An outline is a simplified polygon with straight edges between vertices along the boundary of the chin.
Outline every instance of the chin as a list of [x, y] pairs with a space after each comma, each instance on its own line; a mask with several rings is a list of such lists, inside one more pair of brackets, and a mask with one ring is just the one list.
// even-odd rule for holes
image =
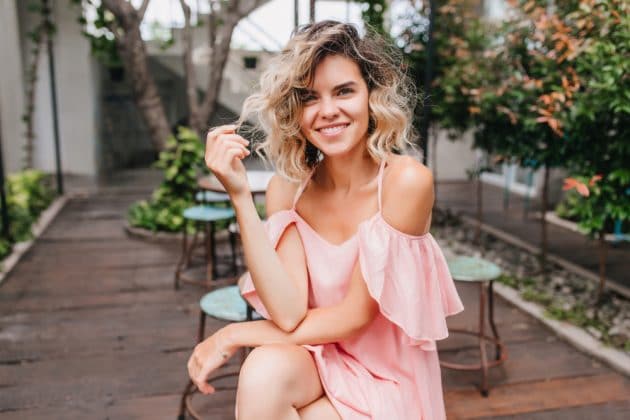
[[312, 142], [325, 156], [332, 157], [337, 157], [346, 155], [350, 153], [354, 150], [358, 148], [362, 143], [365, 144], [363, 140], [355, 141], [350, 141], [347, 139], [342, 138], [336, 139], [325, 139], [317, 138], [316, 142]]
[[336, 157], [343, 156], [349, 153], [356, 145], [345, 144], [341, 143], [332, 144], [328, 143], [329, 144], [321, 144], [316, 146], [325, 156], [330, 157]]

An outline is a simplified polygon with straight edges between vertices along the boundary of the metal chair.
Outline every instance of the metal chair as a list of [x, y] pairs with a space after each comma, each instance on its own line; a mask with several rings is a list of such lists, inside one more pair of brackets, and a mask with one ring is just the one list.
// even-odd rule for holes
[[[479, 284], [480, 295], [479, 308], [479, 324], [478, 331], [472, 331], [460, 329], [449, 329], [449, 332], [473, 335], [478, 338], [480, 354], [480, 364], [464, 364], [440, 361], [441, 366], [457, 370], [481, 370], [481, 382], [480, 386], [481, 394], [485, 397], [489, 396], [488, 379], [488, 369], [498, 365], [507, 360], [507, 351], [499, 336], [494, 320], [493, 287], [493, 281], [501, 275], [501, 268], [490, 262], [479, 258], [467, 257], [457, 257], [447, 260], [449, 270], [454, 280], [464, 282], [474, 282]], [[494, 343], [495, 355], [494, 360], [488, 361], [486, 353], [486, 342]], [[486, 300], [488, 304], [488, 318], [492, 331], [492, 336], [487, 335], [485, 329], [485, 322]]]
[[[179, 289], [181, 282], [191, 283], [204, 286], [210, 288], [216, 287], [215, 281], [219, 275], [217, 267], [219, 262], [216, 253], [216, 241], [215, 234], [216, 228], [215, 223], [223, 221], [229, 224], [235, 217], [234, 211], [231, 207], [223, 208], [207, 205], [198, 205], [186, 209], [183, 213], [185, 221], [183, 228], [182, 247], [182, 253], [176, 268], [175, 274], [174, 285], [175, 289]], [[185, 271], [190, 265], [194, 252], [197, 247], [198, 235], [200, 230], [204, 232], [206, 274], [206, 280], [192, 279], [186, 275]], [[236, 275], [237, 270], [236, 255], [236, 233], [232, 230], [228, 230], [231, 252], [231, 262], [230, 266], [232, 275]], [[188, 226], [190, 222], [196, 225], [204, 225], [202, 229], [196, 229], [192, 241], [188, 241]]]
[[[241, 295], [238, 286], [234, 285], [217, 289], [206, 294], [200, 299], [200, 314], [197, 343], [201, 342], [205, 337], [205, 322], [207, 316], [223, 321], [235, 322], [250, 321], [254, 319], [254, 312], [251, 306], [247, 304]], [[185, 388], [180, 401], [180, 408], [178, 416], [178, 420], [184, 420], [187, 414], [196, 420], [200, 420], [201, 416], [194, 408], [192, 404], [193, 396], [199, 391], [190, 379]], [[240, 368], [247, 354], [247, 350], [244, 347], [238, 369], [225, 371], [224, 367], [221, 373], [216, 374], [207, 382], [212, 383], [216, 383], [231, 377], [238, 377]], [[236, 388], [233, 386], [214, 386], [216, 392], [226, 391], [227, 390], [232, 391]]]

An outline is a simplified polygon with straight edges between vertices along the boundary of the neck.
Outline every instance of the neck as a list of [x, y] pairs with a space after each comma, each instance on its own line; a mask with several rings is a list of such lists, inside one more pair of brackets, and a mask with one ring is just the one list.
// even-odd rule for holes
[[361, 153], [346, 156], [332, 157], [326, 156], [321, 163], [315, 175], [319, 184], [325, 189], [348, 193], [355, 191], [368, 183], [374, 179], [378, 170], [379, 164], [373, 160], [366, 150]]

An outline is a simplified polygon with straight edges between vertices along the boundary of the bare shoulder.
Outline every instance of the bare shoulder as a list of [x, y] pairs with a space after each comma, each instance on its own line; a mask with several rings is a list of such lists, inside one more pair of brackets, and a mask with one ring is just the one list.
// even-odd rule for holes
[[402, 156], [392, 155], [389, 160], [383, 183], [383, 216], [387, 222], [397, 229], [405, 233], [416, 235], [424, 234], [428, 227], [434, 200], [434, 182], [431, 170], [421, 163], [410, 156]]
[[410, 156], [393, 155], [389, 158], [387, 175], [385, 181], [389, 187], [388, 189], [395, 197], [397, 192], [404, 194], [403, 197], [407, 197], [406, 194], [415, 192], [414, 196], [419, 194], [426, 193], [428, 188], [433, 189], [433, 176], [431, 170], [420, 162]]
[[274, 174], [268, 185], [266, 193], [266, 210], [267, 216], [282, 210], [286, 210], [292, 208], [293, 204], [293, 200], [297, 191], [298, 183], [292, 182], [284, 178], [277, 174]]

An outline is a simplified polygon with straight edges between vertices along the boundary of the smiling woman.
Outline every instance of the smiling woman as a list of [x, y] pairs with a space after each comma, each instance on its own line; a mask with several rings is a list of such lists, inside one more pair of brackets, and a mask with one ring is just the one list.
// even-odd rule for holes
[[353, 25], [326, 21], [300, 27], [262, 76], [260, 90], [245, 101], [241, 122], [254, 112], [267, 137], [261, 148], [277, 169], [267, 191], [267, 223], [259, 219], [248, 188], [246, 172], [241, 160], [248, 155], [248, 141], [236, 133], [237, 125], [219, 127], [208, 134], [205, 161], [229, 194], [236, 212], [249, 273], [241, 280], [241, 293], [266, 320], [227, 325], [198, 345], [188, 363], [189, 374], [202, 392], [214, 392], [205, 379], [241, 346], [255, 347], [242, 366], [238, 382], [236, 415], [238, 419], [309, 419], [440, 420], [445, 418], [439, 363], [435, 342], [448, 336], [445, 318], [463, 309], [439, 246], [428, 232], [433, 202], [433, 180], [430, 171], [412, 158], [391, 153], [411, 142], [411, 105], [415, 99], [397, 57], [383, 41], [372, 33], [361, 39]]

